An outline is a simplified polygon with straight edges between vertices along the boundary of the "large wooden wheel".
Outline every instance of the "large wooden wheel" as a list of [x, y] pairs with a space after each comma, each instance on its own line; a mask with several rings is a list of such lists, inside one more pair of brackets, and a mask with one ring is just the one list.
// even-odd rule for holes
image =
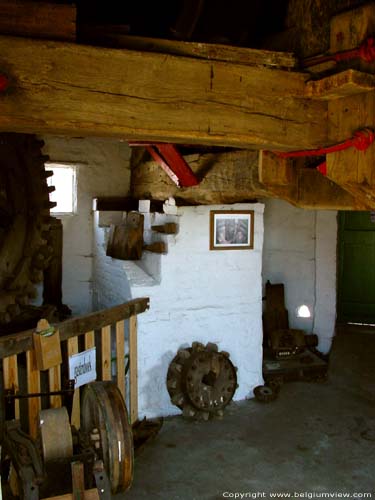
[[47, 186], [46, 178], [49, 174], [45, 171], [44, 162], [48, 160], [48, 156], [43, 156], [41, 152], [43, 141], [38, 141], [35, 136], [25, 134], [3, 133], [0, 137], [0, 331], [2, 324], [8, 323], [18, 316], [23, 305], [27, 304], [28, 300], [35, 296], [35, 284], [41, 281], [43, 277], [43, 271], [48, 264], [52, 249], [47, 243], [50, 218], [49, 190], [54, 189]]
[[113, 494], [127, 490], [131, 486], [133, 475], [133, 443], [132, 430], [128, 420], [127, 410], [121, 393], [113, 382], [94, 382], [86, 386], [84, 390], [81, 409], [81, 428], [84, 433], [90, 435], [98, 431], [100, 437], [98, 453], [103, 462], [110, 481]]

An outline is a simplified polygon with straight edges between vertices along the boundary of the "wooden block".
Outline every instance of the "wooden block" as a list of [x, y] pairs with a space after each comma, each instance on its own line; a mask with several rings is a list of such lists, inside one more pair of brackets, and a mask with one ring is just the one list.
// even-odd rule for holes
[[154, 253], [158, 253], [160, 254], [167, 253], [167, 246], [165, 242], [155, 242], [147, 245], [143, 245], [143, 249]]
[[74, 41], [76, 37], [76, 8], [74, 4], [60, 4], [49, 2], [18, 0], [1, 0], [0, 5], [0, 33], [5, 34], [28, 36], [35, 38], [43, 38], [55, 40], [59, 40]]
[[169, 234], [176, 234], [177, 232], [177, 225], [178, 224], [169, 222], [162, 225], [155, 225], [151, 227], [152, 230], [158, 232], [158, 233]]
[[313, 99], [332, 100], [375, 90], [375, 76], [356, 70], [351, 69], [317, 80], [312, 80], [306, 83], [306, 96]]
[[41, 370], [46, 370], [55, 366], [60, 365], [62, 361], [59, 331], [53, 327], [50, 326], [47, 320], [42, 319], [38, 322], [36, 331], [33, 335], [33, 340], [37, 363], [38, 369]]
[[137, 340], [137, 316], [134, 315], [129, 318], [129, 359], [130, 363], [129, 378], [130, 402], [130, 421], [132, 425], [138, 418], [138, 363]]
[[144, 216], [136, 212], [131, 212], [127, 214], [126, 221], [120, 225], [111, 225], [106, 255], [117, 259], [126, 260], [140, 260], [142, 256], [144, 221]]
[[[330, 44], [330, 52], [334, 53], [352, 49], [359, 47], [366, 38], [375, 34], [375, 4], [372, 2], [350, 11], [344, 12], [333, 17], [331, 21]], [[371, 73], [375, 73], [375, 63], [370, 63], [360, 60], [355, 61], [351, 60], [346, 63], [350, 67]]]
[[271, 152], [261, 151], [259, 153], [259, 180], [273, 197], [284, 199], [295, 205], [297, 199], [297, 182], [296, 167], [291, 160], [281, 158]]

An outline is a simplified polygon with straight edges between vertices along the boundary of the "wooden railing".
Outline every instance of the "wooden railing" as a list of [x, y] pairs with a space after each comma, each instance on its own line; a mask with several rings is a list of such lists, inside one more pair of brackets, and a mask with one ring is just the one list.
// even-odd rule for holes
[[[3, 379], [4, 389], [14, 389], [18, 391], [20, 384], [25, 386], [27, 393], [35, 393], [61, 390], [62, 375], [68, 373], [68, 358], [72, 355], [95, 346], [99, 354], [97, 370], [99, 380], [115, 380], [125, 400], [127, 399], [125, 364], [125, 355], [129, 357], [129, 401], [130, 419], [132, 424], [138, 417], [137, 351], [137, 315], [148, 309], [149, 305], [149, 298], [139, 298], [114, 307], [64, 321], [53, 326], [59, 330], [63, 357], [63, 364], [42, 372], [37, 368], [35, 352], [33, 346], [33, 329], [15, 334], [0, 337], [0, 358], [3, 364]], [[37, 433], [37, 419], [41, 406], [42, 401], [40, 397], [28, 399], [28, 411], [27, 420], [30, 434], [35, 437]], [[80, 390], [76, 389], [74, 395], [72, 415], [72, 424], [79, 428], [80, 424]], [[61, 396], [51, 395], [47, 406], [52, 408], [61, 406]], [[18, 419], [20, 415], [19, 400], [15, 400], [15, 415]], [[126, 350], [125, 333], [125, 320], [128, 320], [128, 344]], [[116, 374], [112, 376], [112, 358], [116, 359]], [[113, 354], [113, 345], [117, 351]], [[22, 376], [25, 380], [23, 384], [21, 380]], [[26, 352], [26, 367], [24, 362], [25, 357]]]

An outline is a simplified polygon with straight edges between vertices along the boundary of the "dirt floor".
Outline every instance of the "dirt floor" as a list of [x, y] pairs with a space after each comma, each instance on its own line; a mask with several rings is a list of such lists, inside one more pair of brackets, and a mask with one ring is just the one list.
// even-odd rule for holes
[[226, 498], [270, 498], [270, 493], [288, 493], [293, 498], [321, 498], [323, 493], [329, 493], [324, 498], [340, 498], [340, 493], [349, 493], [351, 498], [371, 498], [362, 495], [369, 492], [375, 500], [375, 400], [368, 399], [351, 387], [346, 389], [343, 379], [339, 383], [333, 373], [331, 380], [322, 384], [296, 382], [284, 384], [277, 402], [262, 404], [252, 400], [230, 405], [225, 412], [223, 420], [198, 423], [175, 417], [165, 419], [163, 427], [157, 438], [146, 446], [136, 459], [134, 483], [130, 491], [115, 498], [130, 500], [154, 499], [173, 500], [210, 500]]

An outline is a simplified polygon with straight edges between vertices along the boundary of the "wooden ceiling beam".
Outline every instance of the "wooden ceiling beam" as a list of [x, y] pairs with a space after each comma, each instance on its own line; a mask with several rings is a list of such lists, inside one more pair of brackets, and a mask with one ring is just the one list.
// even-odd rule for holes
[[92, 47], [59, 42], [40, 41], [0, 36], [0, 72], [4, 72], [11, 78], [11, 89], [1, 96], [0, 131], [5, 131], [112, 137], [128, 140], [140, 140], [227, 146], [257, 149], [308, 149], [327, 143], [327, 103], [305, 98], [305, 74], [282, 70], [154, 53]]

